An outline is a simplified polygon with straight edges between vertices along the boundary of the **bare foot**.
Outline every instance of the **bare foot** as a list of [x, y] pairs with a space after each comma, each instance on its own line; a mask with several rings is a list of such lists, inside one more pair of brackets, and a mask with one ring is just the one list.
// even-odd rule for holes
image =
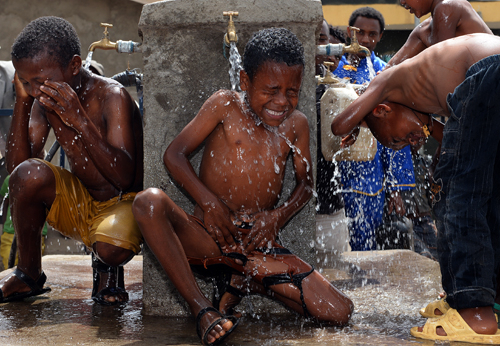
[[99, 282], [97, 288], [97, 292], [92, 298], [98, 303], [105, 305], [113, 305], [126, 302], [129, 300], [129, 296], [125, 289], [118, 287], [117, 282], [116, 274], [112, 272], [98, 272], [99, 278]]
[[202, 343], [205, 344], [204, 339], [207, 343], [211, 344], [215, 342], [219, 339], [223, 337], [230, 331], [234, 324], [231, 320], [224, 318], [222, 319], [214, 326], [207, 332], [208, 328], [216, 321], [222, 317], [221, 313], [214, 309], [204, 312], [197, 322], [198, 333], [202, 339]]
[[238, 318], [241, 318], [241, 313], [234, 311], [234, 307], [236, 307], [241, 301], [248, 291], [248, 284], [243, 276], [233, 274], [231, 278], [230, 286], [227, 287], [219, 302], [219, 311], [224, 315], [232, 315]]

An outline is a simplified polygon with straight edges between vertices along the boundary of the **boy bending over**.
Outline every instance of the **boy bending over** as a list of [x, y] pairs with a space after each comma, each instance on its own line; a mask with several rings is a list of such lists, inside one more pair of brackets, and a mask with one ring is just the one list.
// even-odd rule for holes
[[[82, 68], [79, 39], [73, 26], [62, 18], [52, 17], [41, 17], [28, 24], [18, 36], [12, 48], [12, 59], [16, 72], [15, 81], [17, 97], [8, 140], [6, 159], [8, 171], [12, 173], [9, 184], [12, 217], [18, 244], [19, 263], [15, 272], [0, 281], [0, 302], [6, 302], [44, 293], [49, 289], [43, 287], [46, 277], [41, 268], [41, 232], [45, 221], [66, 236], [80, 240], [93, 251], [94, 284], [92, 298], [99, 303], [108, 305], [126, 301], [129, 297], [123, 286], [123, 268], [119, 268], [139, 252], [142, 238], [131, 211], [135, 191], [142, 190], [142, 125], [139, 110], [126, 90], [116, 82], [93, 74]], [[40, 159], [50, 128], [68, 157], [71, 172]]]
[[401, 5], [419, 18], [431, 12], [431, 16], [416, 27], [409, 36], [405, 44], [394, 56], [389, 62], [387, 67], [401, 63], [403, 61], [416, 55], [428, 47], [444, 40], [463, 35], [475, 33], [483, 33], [492, 34], [492, 32], [467, 0], [400, 0]]
[[[332, 133], [343, 136], [350, 134], [360, 123], [365, 122], [379, 141], [384, 145], [397, 149], [410, 145], [420, 145], [430, 133], [442, 143], [441, 156], [433, 178], [434, 182], [432, 187], [434, 211], [437, 217], [438, 237], [438, 253], [443, 285], [448, 306], [443, 315], [430, 318], [423, 328], [413, 328], [411, 332], [414, 336], [427, 339], [500, 344], [500, 334], [492, 307], [495, 302], [500, 303], [498, 279], [500, 264], [500, 185], [500, 131], [500, 38], [489, 34], [471, 34], [444, 41], [432, 46], [413, 58], [409, 59], [377, 76], [362, 95], [332, 122]], [[431, 113], [450, 117], [445, 126], [432, 119]], [[352, 136], [345, 141], [352, 142]]]
[[[138, 194], [133, 205], [133, 211], [145, 240], [169, 277], [189, 305], [193, 315], [197, 317], [197, 329], [204, 345], [219, 342], [231, 332], [236, 324], [235, 316], [226, 316], [246, 293], [259, 293], [274, 297], [301, 314], [337, 325], [347, 324], [353, 309], [352, 302], [311, 266], [279, 245], [276, 240], [280, 230], [288, 220], [304, 206], [311, 196], [313, 183], [309, 144], [309, 126], [305, 115], [296, 110], [304, 67], [303, 47], [297, 37], [285, 28], [260, 30], [247, 44], [244, 55], [244, 69], [240, 75], [242, 93], [220, 90], [209, 98], [196, 116], [169, 145], [164, 156], [164, 162], [171, 175], [196, 201], [194, 215], [189, 215], [179, 207], [161, 190], [152, 188]], [[229, 278], [220, 299], [213, 306], [200, 291], [190, 269], [190, 264], [199, 267], [203, 265], [209, 268], [222, 265]], [[296, 186], [288, 200], [280, 206], [276, 206], [283, 184], [286, 159], [292, 153], [296, 182]], [[191, 153], [204, 142], [205, 146], [198, 177], [188, 159]]]

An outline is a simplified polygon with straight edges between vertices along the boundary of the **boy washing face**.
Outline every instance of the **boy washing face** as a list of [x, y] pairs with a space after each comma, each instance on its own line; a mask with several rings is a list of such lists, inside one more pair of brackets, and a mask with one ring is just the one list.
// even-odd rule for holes
[[[179, 207], [161, 190], [152, 188], [140, 193], [134, 201], [133, 211], [146, 241], [167, 274], [188, 304], [197, 321], [198, 332], [204, 344], [218, 343], [233, 330], [237, 322], [236, 316], [227, 316], [246, 294], [265, 294], [279, 300], [295, 311], [323, 322], [339, 325], [346, 324], [352, 312], [352, 302], [309, 265], [278, 244], [277, 239], [280, 230], [308, 201], [312, 194], [313, 183], [309, 145], [309, 126], [305, 115], [296, 110], [304, 67], [303, 47], [295, 35], [286, 29], [274, 28], [258, 31], [247, 44], [243, 58], [244, 68], [240, 75], [242, 93], [224, 90], [218, 91], [207, 100], [196, 116], [169, 145], [164, 156], [164, 163], [172, 176], [196, 201], [194, 215], [189, 215]], [[191, 271], [190, 264], [195, 268], [205, 267], [210, 271], [220, 269], [214, 275], [222, 279], [220, 297], [213, 305], [200, 291]], [[283, 184], [286, 159], [291, 154], [293, 159], [296, 186], [288, 200], [277, 206]], [[205, 141], [205, 146], [198, 176], [188, 158]]]
[[[439, 233], [438, 252], [446, 300], [450, 307], [443, 315], [429, 320], [423, 328], [412, 328], [412, 335], [427, 339], [500, 344], [500, 335], [492, 306], [500, 301], [499, 288], [497, 283], [500, 264], [498, 245], [500, 238], [500, 184], [497, 178], [500, 173], [500, 138], [498, 134], [500, 130], [500, 83], [500, 38], [489, 34], [471, 34], [444, 41], [430, 47], [415, 57], [387, 70], [376, 77], [364, 93], [332, 122], [333, 134], [344, 136], [352, 132], [360, 123], [365, 122], [380, 142], [395, 149], [400, 149], [407, 145], [419, 145], [428, 132], [442, 143], [440, 160], [434, 175], [433, 201]], [[443, 115], [449, 118], [445, 126], [432, 119], [431, 114]]]
[[[64, 19], [55, 17], [41, 17], [28, 24], [18, 36], [12, 48], [12, 59], [16, 72], [15, 82], [17, 95], [8, 141], [6, 157], [7, 168], [11, 175], [9, 186], [13, 220], [19, 252], [19, 263], [15, 272], [0, 281], [1, 293], [0, 302], [18, 300], [46, 292], [44, 285], [46, 277], [41, 268], [41, 231], [45, 221], [66, 236], [80, 240], [93, 252], [94, 283], [92, 298], [100, 304], [111, 305], [127, 301], [128, 295], [120, 279], [124, 264], [140, 251], [142, 238], [131, 212], [131, 204], [136, 192], [142, 190], [142, 124], [139, 110], [126, 90], [115, 81], [97, 76], [82, 68], [80, 53], [80, 42], [72, 25]], [[41, 160], [46, 139], [51, 128], [65, 153], [71, 168], [71, 172]]]

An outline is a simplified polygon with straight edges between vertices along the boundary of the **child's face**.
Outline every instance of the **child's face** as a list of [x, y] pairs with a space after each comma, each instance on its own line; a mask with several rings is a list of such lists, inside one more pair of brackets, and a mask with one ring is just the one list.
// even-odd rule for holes
[[[323, 21], [322, 28], [319, 36], [318, 45], [325, 45], [329, 43], [329, 38], [330, 38], [328, 25], [326, 21], [324, 19]], [[321, 65], [324, 61], [328, 61], [328, 57], [323, 55], [316, 55], [315, 59], [316, 67], [318, 69], [318, 65]], [[316, 74], [319, 74], [318, 70], [317, 71]]]
[[278, 63], [271, 61], [267, 61], [260, 66], [252, 81], [243, 70], [241, 74], [241, 89], [247, 93], [249, 105], [259, 118], [266, 124], [270, 126], [279, 126], [295, 109], [298, 103], [299, 93], [302, 80], [303, 70], [303, 66], [299, 65], [289, 66], [285, 63]]
[[[361, 30], [355, 34], [360, 45], [364, 46], [372, 52], [375, 50], [376, 46], [382, 37], [381, 29], [379, 21], [376, 19], [358, 16], [353, 25]], [[347, 31], [352, 38], [352, 34], [350, 30]]]
[[383, 145], [395, 150], [399, 150], [409, 145], [413, 147], [419, 147], [424, 143], [426, 138], [422, 129], [423, 124], [416, 119], [411, 109], [404, 106], [391, 103], [387, 103], [384, 111], [375, 115], [379, 106], [375, 109], [373, 113], [365, 118], [366, 123], [377, 140]]
[[428, 14], [431, 10], [431, 8], [432, 0], [400, 0], [400, 4], [408, 10], [418, 18], [420, 18], [424, 15]]
[[70, 66], [71, 64], [66, 68], [64, 68], [53, 58], [44, 52], [32, 58], [27, 58], [19, 60], [13, 59], [13, 64], [16, 69], [16, 71], [26, 93], [38, 100], [43, 93], [40, 89], [40, 86], [44, 84], [45, 81], [67, 82], [71, 81], [72, 73]]

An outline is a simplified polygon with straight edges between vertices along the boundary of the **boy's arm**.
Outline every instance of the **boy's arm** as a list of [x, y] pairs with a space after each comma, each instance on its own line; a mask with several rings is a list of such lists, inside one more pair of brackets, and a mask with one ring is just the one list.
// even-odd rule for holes
[[436, 6], [432, 15], [432, 20], [430, 40], [431, 45], [441, 42], [448, 39], [456, 37], [457, 26], [459, 23], [461, 15], [461, 11], [457, 10], [456, 6], [451, 2], [444, 1]]
[[429, 29], [431, 18], [428, 18], [414, 29], [410, 34], [407, 40], [403, 46], [389, 61], [385, 68], [386, 69], [399, 64], [405, 60], [411, 58], [415, 56], [427, 48], [427, 45], [422, 41], [421, 36], [425, 31]]
[[[175, 181], [179, 183], [197, 203], [204, 213], [204, 223], [207, 230], [214, 240], [218, 242], [223, 250], [228, 246], [235, 246], [233, 235], [238, 231], [232, 222], [229, 208], [202, 182], [194, 170], [189, 160], [190, 154], [221, 124], [233, 107], [238, 107], [233, 95], [226, 91], [219, 91], [210, 97], [204, 104], [198, 113], [173, 140], [165, 152], [164, 157], [164, 163]], [[231, 108], [227, 106], [229, 100], [233, 104]]]
[[16, 91], [16, 101], [7, 140], [6, 151], [6, 158], [7, 170], [10, 174], [22, 162], [30, 158], [40, 158], [43, 154], [43, 148], [50, 128], [48, 123], [44, 116], [44, 112], [38, 101], [26, 93], [16, 73], [14, 78], [14, 82]]
[[385, 100], [390, 84], [394, 70], [398, 69], [398, 67], [394, 67], [380, 74], [373, 79], [367, 88], [365, 92], [354, 101], [342, 112], [333, 119], [331, 126], [332, 133], [337, 136], [345, 137], [354, 131], [361, 123], [366, 116], [371, 113], [376, 106]]
[[256, 214], [256, 219], [251, 231], [243, 241], [243, 246], [247, 254], [257, 248], [266, 248], [269, 242], [274, 243], [280, 230], [290, 218], [292, 218], [309, 200], [312, 195], [313, 189], [313, 182], [311, 158], [309, 143], [310, 138], [309, 129], [309, 125], [307, 119], [303, 114], [296, 111], [294, 118], [289, 120], [293, 122], [293, 131], [297, 134], [293, 144], [294, 148], [292, 156], [296, 181], [296, 185], [290, 197], [280, 206], [272, 210], [266, 211]]
[[135, 177], [136, 161], [134, 127], [133, 119], [136, 105], [123, 87], [116, 85], [108, 85], [106, 91], [102, 92], [101, 96], [105, 95], [99, 110], [106, 125], [106, 133], [101, 133], [82, 106], [76, 92], [66, 83], [61, 82], [45, 81], [44, 85], [39, 89], [47, 95], [40, 98], [42, 105], [54, 111], [66, 125], [72, 128], [83, 143], [90, 158], [102, 176], [120, 191], [127, 191], [133, 184]]

